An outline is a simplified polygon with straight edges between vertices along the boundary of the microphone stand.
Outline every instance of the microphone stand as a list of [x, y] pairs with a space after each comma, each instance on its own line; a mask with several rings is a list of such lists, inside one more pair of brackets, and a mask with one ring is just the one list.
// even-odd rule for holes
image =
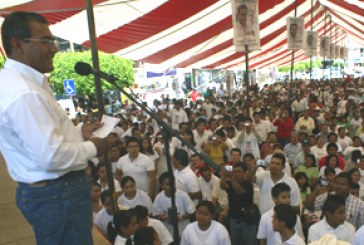
[[146, 107], [137, 99], [133, 96], [128, 93], [121, 87], [115, 81], [122, 81], [114, 76], [110, 76], [106, 79], [110, 84], [114, 85], [116, 89], [120, 90], [126, 97], [136, 104], [153, 119], [157, 122], [162, 133], [164, 140], [165, 152], [166, 150], [167, 163], [170, 185], [172, 207], [168, 209], [168, 214], [171, 224], [172, 222], [174, 233], [173, 231], [174, 243], [175, 245], [179, 245], [178, 219], [177, 218], [177, 210], [175, 198], [175, 190], [176, 192], [175, 181], [171, 160], [171, 157], [169, 153], [169, 139], [172, 135], [177, 138], [190, 149], [203, 159], [206, 163], [216, 171], [220, 168], [209, 158], [207, 154], [198, 152], [191, 143], [187, 142], [177, 131], [173, 129], [165, 122], [156, 116], [150, 109]]

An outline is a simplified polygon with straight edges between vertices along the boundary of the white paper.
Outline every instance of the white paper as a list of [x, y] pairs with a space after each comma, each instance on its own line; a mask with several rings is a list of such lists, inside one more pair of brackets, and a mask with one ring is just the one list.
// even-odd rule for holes
[[93, 132], [93, 135], [100, 138], [105, 138], [114, 128], [118, 123], [120, 120], [120, 118], [111, 117], [109, 116], [103, 115], [102, 120], [101, 122], [104, 123], [103, 127], [98, 129]]

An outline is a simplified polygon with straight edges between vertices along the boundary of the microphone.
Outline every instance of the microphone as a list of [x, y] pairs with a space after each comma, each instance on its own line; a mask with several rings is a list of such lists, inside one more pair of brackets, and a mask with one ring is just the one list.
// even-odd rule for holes
[[99, 77], [104, 79], [111, 83], [113, 83], [114, 82], [116, 78], [112, 75], [106, 73], [99, 70], [93, 69], [88, 63], [82, 62], [77, 62], [74, 68], [77, 74], [85, 76], [92, 74]]

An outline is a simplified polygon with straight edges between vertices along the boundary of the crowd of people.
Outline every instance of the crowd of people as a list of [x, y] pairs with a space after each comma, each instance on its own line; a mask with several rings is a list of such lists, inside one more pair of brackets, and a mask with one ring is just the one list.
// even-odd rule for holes
[[[236, 245], [273, 244], [334, 244], [338, 241], [356, 245], [364, 243], [364, 84], [362, 79], [336, 79], [325, 81], [278, 83], [253, 90], [250, 103], [244, 91], [209, 91], [200, 100], [195, 92], [190, 101], [180, 101], [167, 96], [155, 101], [151, 109], [159, 119], [164, 120], [186, 140], [182, 143], [175, 137], [165, 138], [159, 129], [157, 122], [132, 103], [125, 103], [116, 115], [121, 121], [105, 139], [96, 137], [93, 132], [103, 126], [92, 113], [93, 101], [76, 101], [79, 115], [72, 123], [55, 99], [45, 75], [53, 70], [53, 58], [58, 49], [45, 17], [35, 13], [15, 12], [7, 15], [1, 29], [3, 47], [8, 58], [0, 74], [0, 147], [10, 175], [18, 184], [16, 199], [17, 206], [32, 227], [38, 244], [92, 244], [92, 222], [113, 244], [169, 244], [180, 238], [182, 244], [231, 244]], [[175, 184], [170, 182], [170, 176], [167, 172], [167, 154], [172, 156]], [[178, 217], [171, 215], [171, 197], [174, 192]], [[173, 221], [177, 222], [179, 238], [173, 237]], [[202, 158], [195, 151], [205, 153], [211, 161]], [[107, 177], [108, 169], [112, 172], [112, 180]], [[186, 145], [193, 145], [195, 150]], [[169, 145], [169, 152], [164, 148]]]
[[[329, 81], [314, 81], [310, 84], [299, 80], [292, 84], [276, 83], [251, 93], [251, 104], [247, 105], [245, 90], [226, 94], [210, 91], [208, 96], [183, 101], [164, 97], [154, 102], [150, 110], [174, 129], [199, 152], [204, 152], [220, 169], [216, 172], [196, 153], [175, 137], [167, 139], [163, 137], [155, 120], [147, 116], [142, 110], [132, 103], [124, 103], [116, 115], [121, 121], [107, 137], [109, 148], [108, 155], [112, 165], [117, 200], [120, 210], [115, 215], [110, 207], [113, 203], [106, 194], [108, 187], [104, 157], [94, 158], [88, 163], [94, 177], [93, 191], [94, 201], [94, 224], [112, 241], [126, 241], [137, 235], [138, 227], [152, 226], [163, 245], [172, 243], [173, 228], [168, 210], [171, 206], [171, 195], [164, 144], [168, 141], [176, 183], [176, 203], [178, 215], [178, 229], [182, 244], [307, 244], [323, 239], [328, 239], [324, 234], [332, 234], [335, 239], [361, 245], [364, 241], [364, 84], [361, 79], [346, 78]], [[73, 121], [77, 124], [86, 124], [94, 118], [83, 101], [75, 101], [80, 111], [89, 111]], [[114, 224], [116, 232], [110, 234], [110, 224]], [[141, 209], [144, 217], [139, 218]], [[99, 197], [101, 192], [101, 206]]]

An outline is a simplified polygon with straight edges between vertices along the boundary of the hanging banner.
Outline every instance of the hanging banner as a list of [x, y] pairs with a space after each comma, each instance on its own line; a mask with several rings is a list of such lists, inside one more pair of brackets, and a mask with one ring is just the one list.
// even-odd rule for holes
[[306, 56], [315, 56], [317, 55], [317, 51], [318, 33], [315, 31], [308, 30], [310, 31], [304, 31], [304, 42], [303, 47]]
[[260, 48], [260, 41], [259, 22], [258, 18], [259, 14], [258, 9], [258, 0], [232, 0], [232, 7], [233, 37], [233, 41], [237, 52], [238, 51], [246, 51], [246, 44], [248, 47], [248, 51], [259, 50]]
[[288, 49], [291, 50], [297, 49], [301, 49], [303, 48], [304, 28], [304, 18], [287, 17], [287, 39]]
[[335, 45], [335, 58], [338, 59], [340, 58], [340, 45]]
[[335, 59], [335, 50], [336, 52], [335, 48], [335, 44], [334, 43], [330, 43], [330, 48], [329, 59]]
[[320, 56], [324, 57], [328, 57], [330, 53], [330, 42], [329, 37], [325, 36], [323, 37], [321, 37], [320, 42]]

